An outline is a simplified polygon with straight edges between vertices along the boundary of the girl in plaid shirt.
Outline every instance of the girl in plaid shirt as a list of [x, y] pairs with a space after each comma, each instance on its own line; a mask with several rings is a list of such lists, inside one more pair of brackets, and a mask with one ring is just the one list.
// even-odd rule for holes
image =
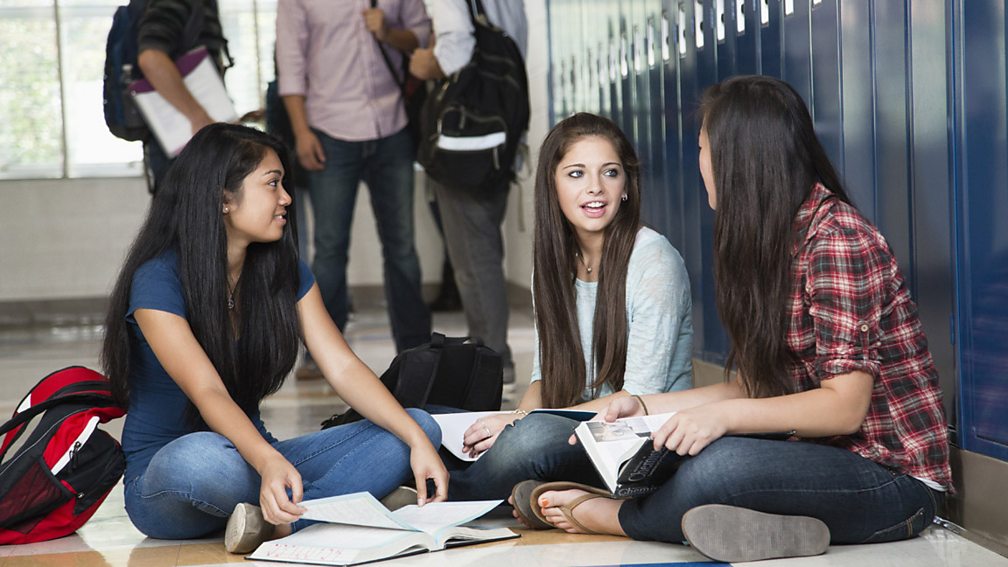
[[[951, 488], [947, 431], [936, 371], [916, 311], [893, 254], [883, 237], [852, 205], [816, 136], [807, 107], [791, 86], [767, 76], [735, 77], [706, 90], [701, 110], [700, 167], [711, 208], [716, 210], [714, 244], [717, 306], [732, 343], [726, 367], [739, 370], [723, 383], [687, 391], [613, 400], [602, 414], [605, 419], [677, 411], [653, 436], [655, 446], [689, 457], [657, 493], [624, 502], [578, 490], [537, 489], [533, 511], [565, 531], [617, 534], [639, 539], [689, 543], [715, 560], [731, 562], [823, 553], [830, 543], [886, 542], [913, 537], [930, 524], [943, 493]], [[791, 440], [773, 440], [743, 435], [787, 431]]]

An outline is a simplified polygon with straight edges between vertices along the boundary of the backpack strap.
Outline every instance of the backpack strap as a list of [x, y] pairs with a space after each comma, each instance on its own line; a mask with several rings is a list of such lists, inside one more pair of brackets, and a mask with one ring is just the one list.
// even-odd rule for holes
[[38, 415], [51, 408], [65, 403], [82, 402], [89, 402], [96, 407], [115, 407], [117, 405], [111, 396], [106, 394], [83, 393], [81, 394], [72, 394], [49, 399], [32, 406], [26, 410], [16, 413], [12, 418], [2, 425], [0, 425], [0, 435], [4, 435], [11, 430], [29, 421]]

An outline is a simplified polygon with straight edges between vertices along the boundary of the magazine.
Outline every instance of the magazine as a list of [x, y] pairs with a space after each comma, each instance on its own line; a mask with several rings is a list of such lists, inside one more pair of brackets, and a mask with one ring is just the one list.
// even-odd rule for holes
[[301, 518], [320, 521], [288, 536], [262, 543], [247, 559], [327, 565], [352, 565], [388, 558], [439, 550], [457, 546], [519, 537], [508, 528], [482, 529], [461, 526], [482, 516], [500, 504], [500, 500], [428, 503], [422, 507], [410, 505], [391, 512], [368, 492], [304, 501], [300, 504], [308, 510]]
[[654, 491], [671, 476], [684, 458], [664, 448], [655, 451], [650, 435], [669, 419], [675, 412], [619, 419], [614, 422], [590, 421], [581, 424], [576, 428], [575, 433], [607, 487], [617, 497], [624, 498], [641, 496]]

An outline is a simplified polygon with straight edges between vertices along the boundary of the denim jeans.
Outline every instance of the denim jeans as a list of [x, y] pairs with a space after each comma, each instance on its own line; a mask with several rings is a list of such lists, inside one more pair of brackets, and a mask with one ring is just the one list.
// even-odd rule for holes
[[[214, 432], [195, 432], [176, 439], [157, 451], [145, 472], [125, 485], [125, 508], [133, 524], [147, 536], [164, 539], [185, 539], [203, 537], [223, 529], [230, 514], [238, 503], [247, 502], [258, 504], [261, 480], [257, 472], [247, 463], [228, 439]], [[369, 421], [364, 420], [282, 441], [267, 437], [275, 448], [296, 467], [302, 477], [305, 500], [368, 490], [379, 499], [411, 477], [409, 448], [392, 434]], [[436, 448], [440, 442], [440, 428], [426, 412], [410, 408], [409, 415], [420, 424]], [[291, 526], [296, 530], [312, 523], [300, 519]]]
[[599, 486], [604, 485], [580, 444], [571, 446], [567, 441], [579, 422], [561, 416], [533, 413], [519, 420], [512, 426], [506, 426], [492, 447], [476, 461], [463, 470], [452, 471], [449, 486], [449, 500], [474, 500], [507, 498], [515, 484], [527, 479], [542, 480], [569, 480]]
[[856, 544], [900, 540], [915, 536], [932, 522], [940, 495], [915, 478], [884, 467], [845, 449], [808, 442], [779, 441], [725, 436], [711, 444], [696, 456], [686, 460], [672, 478], [653, 494], [623, 503], [619, 512], [619, 521], [625, 532], [633, 539], [682, 542], [681, 517], [689, 509], [706, 504], [727, 504], [773, 514], [811, 516], [821, 520], [830, 528], [831, 542]]
[[323, 147], [326, 159], [324, 170], [308, 172], [307, 181], [313, 207], [315, 252], [313, 270], [328, 312], [341, 330], [345, 328], [348, 316], [347, 267], [352, 221], [359, 184], [362, 180], [367, 184], [382, 246], [385, 292], [394, 342], [398, 351], [429, 342], [431, 330], [430, 312], [421, 295], [421, 274], [414, 238], [414, 145], [406, 129], [395, 134], [375, 140], [352, 142], [335, 139], [319, 131], [314, 131]]

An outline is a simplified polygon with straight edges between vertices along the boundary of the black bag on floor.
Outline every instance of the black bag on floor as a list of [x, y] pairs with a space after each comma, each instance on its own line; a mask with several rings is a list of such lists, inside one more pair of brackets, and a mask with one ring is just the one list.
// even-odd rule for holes
[[[452, 338], [436, 332], [431, 335], [431, 342], [399, 353], [381, 377], [382, 382], [403, 407], [423, 408], [428, 405], [448, 406], [473, 411], [495, 411], [500, 409], [502, 398], [502, 382], [503, 376], [501, 355], [483, 344], [479, 338]], [[322, 429], [354, 422], [363, 418], [356, 410], [351, 409], [344, 413], [334, 415], [322, 423]]]

